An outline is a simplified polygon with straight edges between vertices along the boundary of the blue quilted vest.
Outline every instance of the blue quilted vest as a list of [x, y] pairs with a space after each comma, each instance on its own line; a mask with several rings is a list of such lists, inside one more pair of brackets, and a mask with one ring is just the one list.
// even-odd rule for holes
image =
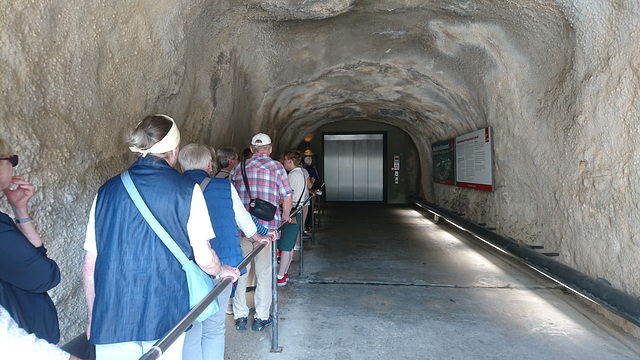
[[[90, 344], [101, 344], [132, 341], [146, 341], [155, 340], [174, 327], [189, 311], [188, 287], [185, 274], [178, 261], [158, 237], [140, 213], [126, 191], [120, 177], [116, 176], [105, 183], [98, 191], [95, 215], [97, 257], [94, 276], [96, 297], [94, 301]], [[193, 259], [193, 252], [189, 242], [187, 227], [194, 182], [183, 176], [164, 161], [152, 156], [141, 157], [128, 169], [134, 184], [151, 211], [189, 259]]]
[[[228, 179], [220, 178], [212, 178], [203, 192], [208, 207], [211, 221], [216, 237], [211, 240], [211, 246], [218, 256], [222, 264], [237, 267], [243, 259], [242, 252], [237, 230], [231, 195], [231, 184]], [[184, 175], [194, 181], [201, 183], [208, 175], [204, 170], [189, 170], [184, 172]], [[243, 270], [243, 275], [247, 270]]]

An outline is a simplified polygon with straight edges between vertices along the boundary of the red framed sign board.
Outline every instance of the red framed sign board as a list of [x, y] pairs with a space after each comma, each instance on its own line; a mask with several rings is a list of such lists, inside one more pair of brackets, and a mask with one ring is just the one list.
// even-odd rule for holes
[[[455, 182], [447, 181], [443, 181], [442, 177], [438, 178], [434, 175], [434, 182], [443, 184], [454, 185], [460, 187], [468, 188], [485, 191], [494, 191], [493, 158], [493, 132], [491, 127], [487, 127], [452, 139], [439, 142], [432, 145], [433, 150], [445, 149], [445, 143], [451, 141], [455, 146], [454, 152], [455, 160]], [[438, 154], [438, 151], [434, 151], [434, 171], [438, 163], [442, 163], [442, 155]]]

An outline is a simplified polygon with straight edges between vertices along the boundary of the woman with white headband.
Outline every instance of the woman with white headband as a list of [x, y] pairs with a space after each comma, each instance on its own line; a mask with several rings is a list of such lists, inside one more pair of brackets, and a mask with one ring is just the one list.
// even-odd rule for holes
[[[189, 311], [188, 285], [180, 263], [154, 232], [129, 196], [119, 175], [110, 179], [99, 189], [91, 209], [85, 244], [86, 255], [83, 276], [89, 315], [89, 326], [87, 333], [90, 343], [96, 345], [96, 359], [139, 359], [163, 334], [173, 328]], [[238, 277], [237, 269], [221, 265], [217, 256], [210, 246], [209, 240], [215, 237], [204, 198], [199, 186], [173, 168], [178, 158], [180, 134], [174, 120], [165, 115], [147, 116], [130, 134], [131, 151], [139, 154], [137, 161], [127, 170], [142, 199], [158, 221], [189, 259], [193, 260], [207, 273], [214, 276], [231, 276], [235, 282]], [[181, 359], [184, 334], [163, 355], [160, 359]]]

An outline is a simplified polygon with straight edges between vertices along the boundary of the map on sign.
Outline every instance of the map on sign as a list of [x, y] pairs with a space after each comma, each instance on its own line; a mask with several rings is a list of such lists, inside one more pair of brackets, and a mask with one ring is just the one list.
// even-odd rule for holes
[[432, 144], [433, 164], [433, 181], [436, 183], [451, 185], [455, 185], [455, 146], [454, 139], [451, 139], [443, 141]]

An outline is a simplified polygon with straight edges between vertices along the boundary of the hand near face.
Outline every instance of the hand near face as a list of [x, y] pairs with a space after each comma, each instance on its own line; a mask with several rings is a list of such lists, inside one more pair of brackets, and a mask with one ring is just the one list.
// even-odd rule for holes
[[5, 195], [6, 195], [9, 202], [13, 208], [20, 210], [26, 210], [26, 206], [29, 200], [34, 194], [34, 190], [33, 186], [26, 181], [21, 177], [13, 176], [11, 183], [17, 186], [15, 189], [11, 190], [11, 188], [4, 190]]

